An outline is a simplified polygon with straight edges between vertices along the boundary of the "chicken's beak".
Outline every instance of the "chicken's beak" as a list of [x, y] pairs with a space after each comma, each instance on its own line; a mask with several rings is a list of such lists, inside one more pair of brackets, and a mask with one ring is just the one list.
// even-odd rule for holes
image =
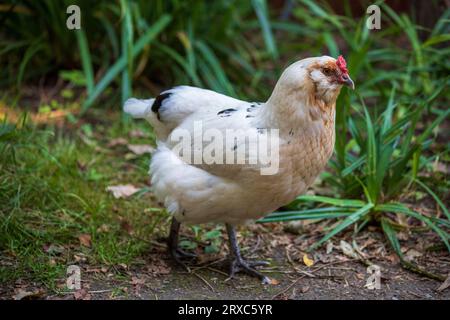
[[353, 90], [355, 89], [355, 86], [353, 81], [348, 74], [344, 74], [344, 76], [343, 74], [341, 78], [342, 84], [343, 84], [347, 86]]

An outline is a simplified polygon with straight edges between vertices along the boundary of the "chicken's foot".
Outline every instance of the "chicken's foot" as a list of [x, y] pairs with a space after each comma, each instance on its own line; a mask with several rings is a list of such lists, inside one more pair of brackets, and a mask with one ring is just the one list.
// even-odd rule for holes
[[226, 227], [230, 245], [230, 253], [232, 258], [230, 266], [230, 278], [233, 278], [237, 272], [244, 272], [252, 276], [260, 279], [263, 284], [270, 284], [271, 282], [269, 278], [261, 273], [254, 269], [254, 267], [268, 265], [269, 263], [265, 261], [258, 261], [248, 262], [243, 259], [240, 253], [239, 245], [237, 241], [235, 228], [231, 224], [226, 224]]
[[186, 265], [182, 260], [182, 259], [186, 258], [190, 258], [190, 259], [198, 257], [195, 254], [186, 252], [179, 248], [178, 246], [179, 232], [180, 226], [181, 224], [174, 218], [172, 218], [168, 240], [168, 246], [169, 252], [172, 257], [178, 264], [182, 266], [187, 270], [189, 271], [189, 269]]

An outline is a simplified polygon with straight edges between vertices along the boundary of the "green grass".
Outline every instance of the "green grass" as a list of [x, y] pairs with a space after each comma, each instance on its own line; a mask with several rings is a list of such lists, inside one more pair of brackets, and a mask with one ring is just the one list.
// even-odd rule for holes
[[[126, 128], [121, 127], [116, 114], [115, 125], [97, 125], [91, 136], [85, 134], [90, 131], [82, 128], [74, 132], [63, 131], [55, 128], [39, 129], [29, 124], [15, 127], [5, 124], [1, 125], [0, 143], [1, 153], [0, 168], [0, 244], [2, 260], [12, 262], [14, 266], [0, 268], [0, 281], [4, 282], [17, 278], [29, 278], [43, 283], [50, 288], [55, 289], [55, 280], [64, 276], [66, 267], [75, 261], [75, 255], [85, 254], [90, 264], [103, 264], [110, 266], [122, 263], [129, 264], [137, 257], [150, 248], [150, 244], [144, 240], [158, 234], [165, 225], [166, 213], [158, 208], [152, 209], [152, 201], [148, 193], [142, 193], [128, 200], [114, 199], [111, 194], [105, 191], [107, 186], [132, 182], [137, 186], [147, 187], [147, 168], [148, 157], [142, 156], [135, 159], [126, 160], [127, 149], [106, 149], [107, 142], [115, 136], [127, 134]], [[92, 237], [92, 243], [90, 247], [81, 246], [77, 237], [85, 233]], [[124, 220], [132, 227], [133, 235], [128, 234], [128, 228], [121, 227]], [[134, 138], [135, 142], [142, 142], [142, 138]], [[106, 141], [100, 137], [108, 137]]]
[[[148, 190], [148, 170], [149, 158], [147, 154], [140, 156], [134, 155], [123, 145], [108, 147], [109, 143], [117, 138], [126, 138], [130, 144], [152, 143], [152, 133], [147, 124], [122, 125], [120, 114], [116, 113], [96, 125], [78, 123], [78, 128], [62, 129], [50, 124], [38, 127], [24, 117], [16, 124], [4, 122], [0, 125], [0, 244], [0, 285], [9, 284], [17, 279], [34, 281], [55, 292], [65, 291], [65, 275], [67, 266], [71, 264], [105, 267], [119, 279], [123, 275], [117, 267], [122, 264], [134, 266], [144, 263], [142, 258], [152, 249], [154, 241], [167, 235], [169, 216], [154, 200]], [[222, 236], [220, 227], [209, 228], [192, 226], [193, 238], [180, 238], [180, 246], [191, 251], [201, 246], [205, 253], [218, 253]], [[116, 199], [104, 189], [109, 186], [130, 183], [140, 187], [141, 191], [127, 199]], [[89, 235], [92, 243], [87, 247], [80, 243], [79, 235]], [[129, 136], [130, 130], [141, 130], [147, 137], [134, 138]]]

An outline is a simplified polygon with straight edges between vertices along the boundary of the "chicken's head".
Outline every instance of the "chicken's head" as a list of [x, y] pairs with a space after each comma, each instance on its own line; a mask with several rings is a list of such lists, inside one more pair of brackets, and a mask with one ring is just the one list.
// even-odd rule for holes
[[336, 59], [326, 56], [312, 59], [306, 68], [309, 76], [315, 87], [315, 95], [322, 98], [326, 101], [337, 97], [342, 86], [345, 85], [353, 89], [354, 89], [354, 83], [348, 73], [345, 59], [341, 55]]
[[327, 104], [335, 102], [342, 86], [345, 85], [354, 89], [354, 84], [349, 75], [345, 60], [341, 55], [337, 59], [327, 56], [322, 56], [303, 59], [289, 66], [283, 73], [279, 81], [280, 91], [291, 93], [301, 93], [296, 96], [302, 100], [302, 95], [311, 96], [315, 99], [323, 100]]
[[336, 59], [326, 56], [315, 59], [315, 63], [313, 63], [308, 66], [308, 70], [310, 74], [311, 79], [318, 85], [324, 87], [335, 87], [343, 85], [346, 85], [354, 89], [354, 84], [349, 75], [345, 60], [342, 55]]

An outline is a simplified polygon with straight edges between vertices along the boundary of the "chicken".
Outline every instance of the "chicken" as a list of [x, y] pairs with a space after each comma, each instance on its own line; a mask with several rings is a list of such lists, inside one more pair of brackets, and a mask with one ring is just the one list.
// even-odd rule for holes
[[[292, 64], [283, 72], [270, 97], [265, 103], [255, 103], [243, 101], [208, 90], [187, 86], [179, 86], [165, 91], [153, 99], [143, 100], [132, 98], [125, 102], [124, 111], [135, 118], [146, 119], [154, 129], [157, 139], [157, 147], [151, 158], [150, 171], [153, 192], [173, 216], [168, 243], [169, 250], [175, 260], [182, 264], [182, 258], [190, 255], [178, 248], [178, 235], [180, 223], [197, 224], [210, 222], [225, 223], [230, 244], [230, 278], [237, 272], [242, 271], [259, 278], [265, 283], [270, 282], [268, 278], [254, 268], [263, 262], [247, 262], [241, 256], [236, 237], [235, 226], [262, 217], [287, 204], [306, 191], [326, 165], [333, 151], [335, 138], [335, 103], [343, 84], [354, 89], [354, 84], [349, 75], [344, 58], [340, 56], [336, 59], [326, 56], [303, 59]], [[201, 141], [200, 147], [191, 141], [183, 146], [188, 149], [178, 153], [179, 132], [188, 133], [194, 140], [203, 134], [207, 129], [226, 136], [227, 130], [251, 133], [239, 142], [233, 138], [232, 151], [241, 152], [246, 160], [251, 160], [251, 151], [258, 146], [258, 137], [270, 130], [277, 132], [277, 167], [272, 174], [262, 174], [261, 169], [269, 163], [247, 161], [239, 163], [206, 163], [202, 161], [188, 161], [197, 156], [202, 160], [203, 152], [209, 141]], [[229, 145], [214, 151], [230, 151]], [[184, 157], [185, 152], [191, 153], [191, 158]], [[203, 125], [199, 134], [197, 124]], [[276, 150], [269, 145], [268, 151]]]

